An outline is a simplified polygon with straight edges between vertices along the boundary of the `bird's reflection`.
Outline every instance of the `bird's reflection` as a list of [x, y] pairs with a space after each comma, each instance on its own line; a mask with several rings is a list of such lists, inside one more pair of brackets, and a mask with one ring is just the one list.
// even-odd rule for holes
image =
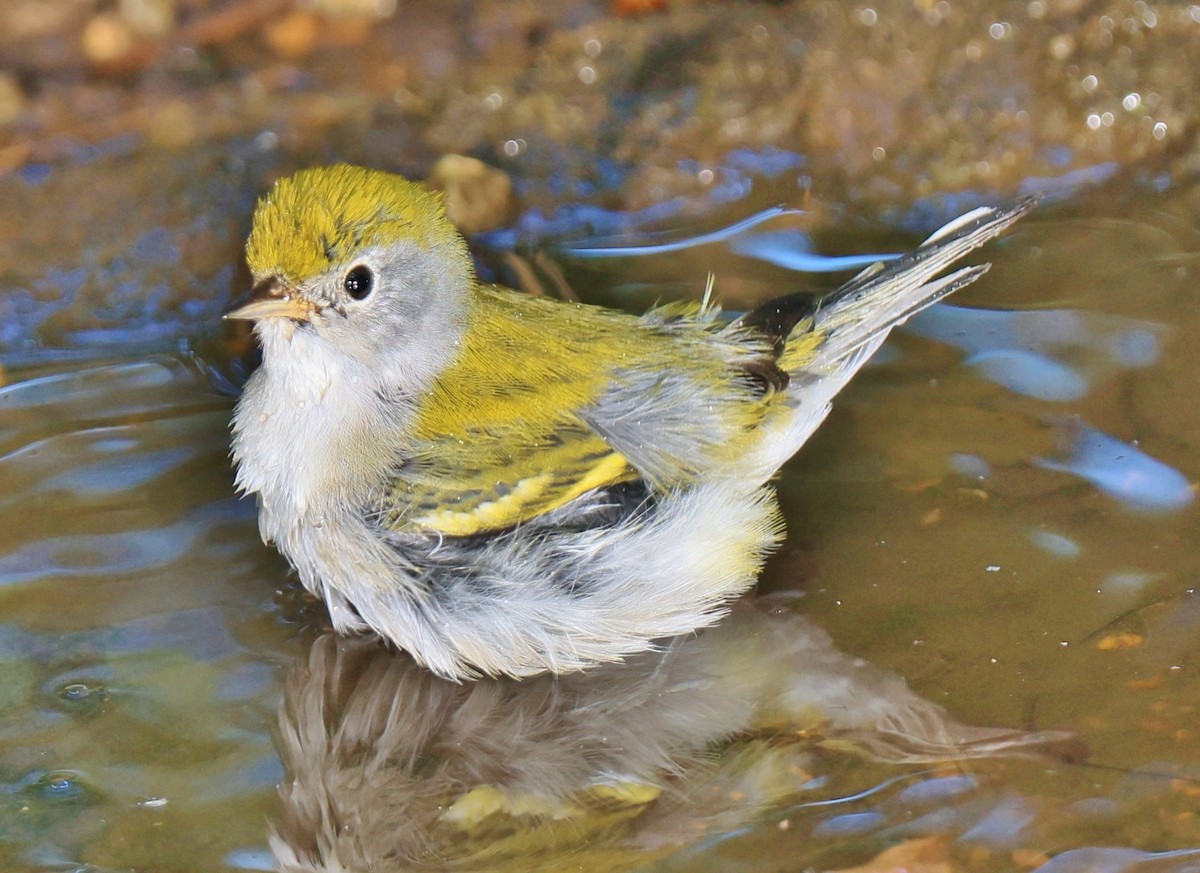
[[282, 871], [389, 871], [444, 865], [470, 869], [560, 869], [568, 852], [571, 869], [617, 870], [644, 863], [696, 840], [734, 828], [765, 807], [800, 790], [806, 781], [814, 742], [845, 745], [871, 758], [901, 763], [1045, 750], [1070, 738], [1058, 732], [1033, 733], [965, 726], [910, 691], [901, 679], [837, 651], [823, 630], [779, 602], [743, 603], [719, 626], [665, 643], [661, 650], [582, 673], [520, 681], [490, 680], [457, 684], [436, 677], [371, 639], [321, 636], [291, 673], [280, 717], [280, 751], [286, 770], [281, 813], [273, 827], [272, 846]]

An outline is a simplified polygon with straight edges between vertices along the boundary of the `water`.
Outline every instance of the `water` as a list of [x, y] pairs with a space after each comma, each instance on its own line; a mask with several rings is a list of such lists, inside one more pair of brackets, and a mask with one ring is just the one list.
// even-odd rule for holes
[[0, 628], [4, 695], [0, 766], [4, 869], [64, 869], [87, 862], [101, 869], [152, 864], [162, 869], [225, 869], [225, 855], [245, 845], [258, 846], [280, 769], [266, 730], [273, 711], [279, 659], [287, 638], [262, 569], [274, 563], [255, 543], [251, 509], [233, 499], [225, 457], [229, 400], [217, 396], [177, 359], [154, 359], [25, 370], [0, 392], [3, 415], [3, 541], [0, 574], [4, 621]]
[[[1196, 858], [1173, 852], [1200, 845], [1200, 755], [1196, 754], [1197, 516], [1194, 497], [1198, 318], [1190, 241], [1149, 209], [1121, 219], [1036, 216], [987, 253], [996, 266], [977, 286], [914, 322], [844, 394], [829, 421], [781, 477], [790, 537], [767, 571], [763, 591], [791, 593], [774, 611], [746, 613], [692, 642], [684, 676], [647, 663], [566, 684], [569, 696], [540, 684], [459, 687], [435, 682], [401, 657], [320, 639], [321, 613], [288, 579], [286, 566], [258, 541], [252, 506], [232, 495], [226, 425], [233, 402], [212, 374], [236, 370], [214, 322], [198, 340], [209, 363], [173, 354], [31, 364], [10, 370], [0, 394], [0, 714], [0, 865], [11, 870], [115, 869], [220, 870], [269, 868], [268, 821], [276, 821], [280, 852], [305, 852], [315, 827], [298, 799], [343, 785], [360, 831], [418, 859], [472, 858], [491, 867], [690, 870], [848, 868], [890, 848], [905, 863], [941, 861], [973, 870], [1185, 870]], [[1077, 733], [1091, 756], [1072, 754], [930, 765], [879, 739], [864, 699], [893, 712], [913, 704], [896, 677], [950, 713], [935, 722]], [[323, 711], [358, 734], [345, 757], [323, 757], [310, 713]], [[452, 755], [449, 739], [485, 701], [495, 720]], [[621, 299], [623, 261], [587, 273]], [[368, 724], [352, 713], [354, 696], [385, 711]], [[845, 682], [865, 696], [849, 707], [828, 695]], [[297, 783], [280, 807], [281, 753]], [[289, 674], [293, 677], [282, 735], [275, 717]], [[645, 685], [644, 673], [670, 679], [671, 697]], [[830, 719], [847, 711], [861, 723], [838, 727]], [[781, 281], [782, 272], [757, 275], [762, 286]], [[718, 277], [742, 262], [716, 260]], [[324, 671], [349, 658], [339, 680]]]
[[[112, 24], [148, 4], [0, 3], [0, 871], [256, 871], [332, 849], [353, 869], [614, 870], [695, 871], [860, 870], [1162, 873], [1200, 869], [1197, 500], [1200, 369], [1195, 138], [1197, 6], [1112, 0], [1102, 4], [669, 4], [666, 14], [622, 15], [623, 3], [401, 4], [330, 0], [300, 6], [195, 0], [151, 4], [175, 24], [163, 43], [135, 29], [128, 66], [89, 66], [79, 52], [88, 23]], [[864, 262], [911, 246], [952, 215], [1017, 192], [1042, 194], [1044, 207], [986, 250], [991, 273], [896, 336], [840, 398], [830, 419], [778, 479], [790, 535], [761, 582], [765, 599], [656, 656], [559, 682], [442, 684], [392, 652], [325, 634], [326, 617], [257, 534], [253, 506], [233, 495], [226, 422], [254, 352], [247, 336], [220, 325], [219, 312], [248, 286], [240, 251], [255, 198], [278, 173], [336, 159], [420, 173], [447, 149], [484, 157], [510, 174], [522, 206], [508, 225], [475, 240], [485, 275], [509, 276], [521, 256], [551, 291], [560, 272], [581, 297], [638, 310], [664, 298], [701, 295], [711, 272], [724, 306], [738, 311], [787, 288], [827, 289]], [[1040, 755], [1013, 755], [1016, 732], [1041, 732]], [[957, 738], [969, 760], [934, 761]]]

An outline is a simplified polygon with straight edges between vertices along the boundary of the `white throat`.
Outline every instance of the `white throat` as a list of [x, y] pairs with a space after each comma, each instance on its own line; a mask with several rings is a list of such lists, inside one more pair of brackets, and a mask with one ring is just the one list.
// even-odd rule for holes
[[240, 490], [260, 496], [260, 527], [265, 538], [280, 542], [292, 528], [307, 523], [320, 526], [326, 516], [363, 508], [398, 460], [395, 454], [409, 409], [382, 400], [370, 375], [356, 359], [337, 350], [313, 331], [300, 329], [283, 319], [269, 319], [256, 326], [263, 348], [263, 363], [247, 383], [233, 418], [233, 457], [238, 466], [236, 483]]

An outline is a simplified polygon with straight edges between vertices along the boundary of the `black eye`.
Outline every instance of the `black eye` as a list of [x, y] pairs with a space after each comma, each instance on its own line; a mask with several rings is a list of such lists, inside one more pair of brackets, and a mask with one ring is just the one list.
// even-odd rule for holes
[[347, 294], [355, 300], [363, 300], [370, 295], [374, 287], [374, 276], [372, 271], [368, 266], [360, 265], [351, 269], [346, 275], [343, 281], [343, 286]]

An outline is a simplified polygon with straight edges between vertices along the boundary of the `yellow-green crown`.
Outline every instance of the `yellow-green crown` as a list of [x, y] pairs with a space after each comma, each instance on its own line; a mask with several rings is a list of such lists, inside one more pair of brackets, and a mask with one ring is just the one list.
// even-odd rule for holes
[[366, 248], [407, 240], [427, 248], [446, 246], [460, 248], [464, 246], [461, 236], [446, 216], [440, 195], [399, 175], [343, 164], [303, 170], [281, 180], [258, 202], [246, 251], [247, 262], [254, 276], [275, 276], [291, 283], [300, 283], [336, 266], [347, 265]]

